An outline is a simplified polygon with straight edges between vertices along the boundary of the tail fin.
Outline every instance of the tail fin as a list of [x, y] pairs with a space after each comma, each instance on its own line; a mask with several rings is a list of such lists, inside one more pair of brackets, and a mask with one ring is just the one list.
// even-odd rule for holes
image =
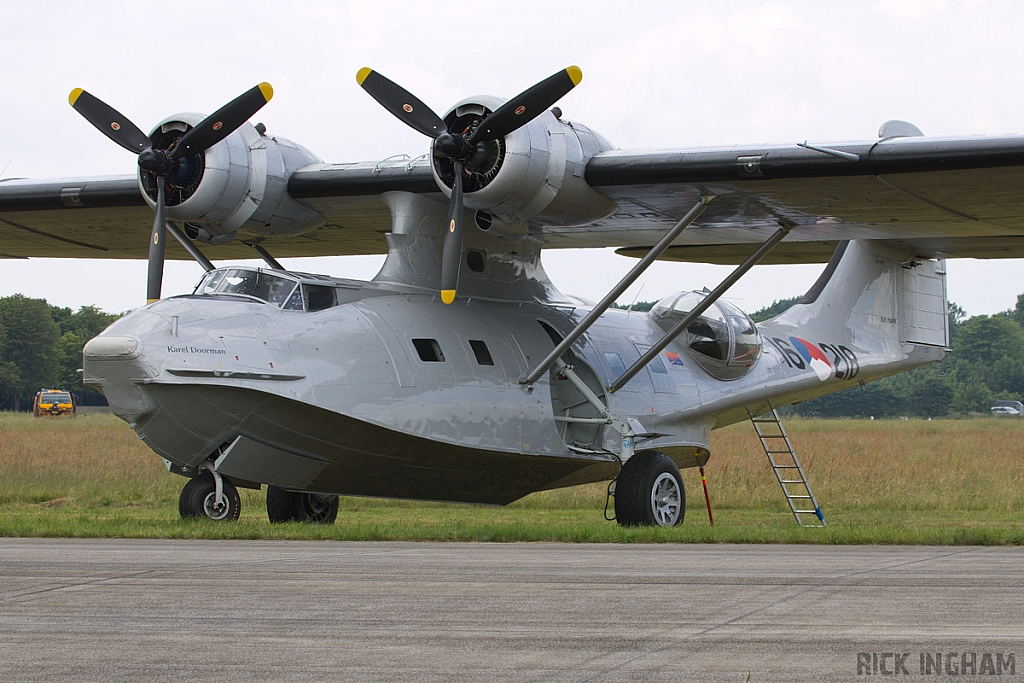
[[846, 339], [867, 350], [882, 351], [895, 345], [911, 344], [948, 348], [949, 339], [944, 260], [917, 257], [909, 245], [884, 241], [846, 241], [840, 243], [822, 274], [799, 304], [772, 320], [770, 324], [793, 325], [805, 329], [811, 328], [823, 338]]

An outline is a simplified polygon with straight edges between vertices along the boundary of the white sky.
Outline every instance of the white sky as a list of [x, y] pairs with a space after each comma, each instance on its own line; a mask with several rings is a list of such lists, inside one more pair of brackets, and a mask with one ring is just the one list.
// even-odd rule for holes
[[[304, 145], [329, 162], [379, 159], [400, 153], [416, 156], [427, 151], [428, 140], [403, 126], [356, 86], [357, 69], [368, 65], [399, 82], [438, 112], [465, 96], [484, 93], [509, 97], [571, 63], [583, 68], [583, 83], [559, 103], [566, 116], [596, 129], [621, 148], [666, 148], [717, 144], [872, 139], [883, 120], [911, 120], [929, 136], [1021, 132], [1024, 98], [1019, 72], [1024, 3], [991, 0], [767, 1], [523, 1], [452, 5], [418, 2], [237, 1], [5, 3], [0, 28], [0, 177], [51, 177], [134, 172], [136, 159], [97, 132], [66, 104], [71, 88], [83, 87], [115, 107], [145, 130], [169, 114], [181, 111], [210, 112], [259, 81], [270, 81], [276, 96], [257, 116], [271, 131]], [[74, 308], [91, 303], [111, 312], [137, 307], [145, 298], [145, 262], [36, 260], [0, 262], [0, 297], [18, 292]], [[948, 296], [973, 315], [1012, 308], [1024, 287], [1024, 261], [951, 261]], [[635, 262], [607, 251], [550, 251], [543, 258], [550, 276], [562, 291], [598, 300]], [[738, 284], [728, 297], [748, 312], [808, 289], [821, 266], [762, 266]], [[621, 300], [655, 299], [682, 289], [716, 285], [730, 270], [722, 267], [658, 263]], [[371, 278], [383, 257], [283, 259], [285, 267], [349, 277]], [[193, 262], [167, 262], [164, 295], [189, 291], [203, 271]]]

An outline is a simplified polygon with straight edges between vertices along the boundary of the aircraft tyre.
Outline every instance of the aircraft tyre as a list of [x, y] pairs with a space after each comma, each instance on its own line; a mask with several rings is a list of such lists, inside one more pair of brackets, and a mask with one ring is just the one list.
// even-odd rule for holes
[[222, 477], [223, 493], [223, 500], [217, 502], [216, 497], [216, 484], [213, 476], [209, 471], [193, 478], [184, 486], [179, 499], [179, 513], [182, 518], [205, 517], [215, 521], [235, 521], [239, 518], [241, 505], [240, 498], [237, 488], [226, 478]]
[[683, 522], [685, 510], [685, 492], [679, 469], [669, 457], [659, 451], [642, 451], [635, 454], [622, 466], [615, 485], [615, 512], [618, 523], [623, 526], [674, 526]]
[[293, 492], [272, 485], [268, 485], [266, 502], [269, 521], [273, 523], [279, 523], [295, 521], [319, 524], [334, 524], [339, 508], [339, 498], [335, 495]]

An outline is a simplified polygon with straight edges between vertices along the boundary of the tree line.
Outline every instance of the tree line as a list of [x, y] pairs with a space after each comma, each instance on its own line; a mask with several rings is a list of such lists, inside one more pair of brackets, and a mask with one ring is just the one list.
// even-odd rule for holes
[[73, 392], [80, 405], [105, 405], [105, 398], [95, 388], [84, 386], [78, 370], [82, 365], [82, 349], [87, 341], [98, 334], [121, 315], [103, 312], [94, 306], [84, 306], [77, 311], [50, 305], [43, 299], [36, 299], [15, 294], [0, 298], [0, 410], [31, 410], [33, 396], [42, 388], [59, 388]]

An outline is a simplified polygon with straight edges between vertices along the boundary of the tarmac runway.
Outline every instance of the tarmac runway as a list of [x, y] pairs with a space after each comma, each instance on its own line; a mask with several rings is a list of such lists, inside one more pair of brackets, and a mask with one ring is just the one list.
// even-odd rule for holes
[[839, 546], [477, 544], [0, 539], [0, 681], [417, 681], [737, 681], [854, 680], [886, 674], [917, 681], [952, 675], [984, 676], [986, 680], [1024, 680], [1024, 548]]

